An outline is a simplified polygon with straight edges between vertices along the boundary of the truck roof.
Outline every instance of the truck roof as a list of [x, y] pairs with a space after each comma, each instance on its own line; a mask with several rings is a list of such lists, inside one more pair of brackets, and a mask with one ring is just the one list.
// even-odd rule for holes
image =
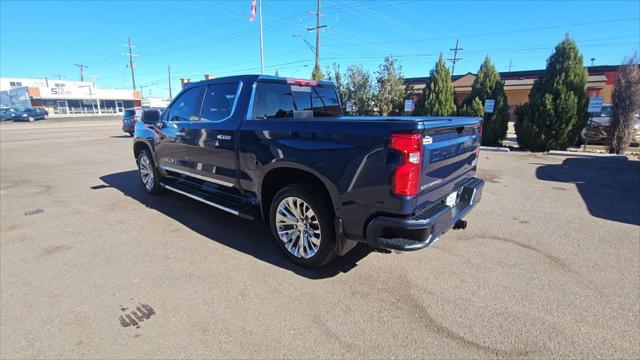
[[[190, 82], [185, 88], [196, 84], [201, 85], [199, 84], [219, 83], [233, 81], [240, 81], [248, 83], [253, 83], [259, 80], [264, 80], [268, 82], [278, 82], [286, 83], [290, 81], [311, 82], [311, 80], [305, 79], [292, 78], [284, 77], [279, 77], [268, 75], [248, 74], [246, 75], [238, 75], [214, 78], [213, 79], [203, 80], [195, 82]], [[335, 87], [335, 83], [328, 81], [317, 81], [317, 85], [325, 87]]]

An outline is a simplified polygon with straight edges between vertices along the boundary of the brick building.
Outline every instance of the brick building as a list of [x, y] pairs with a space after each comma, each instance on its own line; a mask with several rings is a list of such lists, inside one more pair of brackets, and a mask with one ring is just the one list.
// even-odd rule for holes
[[[541, 70], [531, 70], [523, 71], [501, 72], [500, 75], [504, 83], [504, 87], [507, 98], [511, 120], [515, 120], [513, 113], [515, 107], [527, 102], [529, 94], [535, 80], [545, 73], [545, 69]], [[607, 65], [605, 66], [597, 66], [587, 67], [589, 74], [588, 81], [586, 89], [588, 96], [604, 96], [604, 103], [611, 103], [611, 96], [618, 70], [618, 65]], [[472, 85], [477, 76], [472, 73], [468, 73], [463, 75], [456, 75], [452, 76], [452, 82], [455, 94], [456, 102], [460, 103], [470, 93]], [[409, 96], [416, 101], [422, 101], [423, 91], [428, 80], [428, 77], [405, 78], [408, 89]]]

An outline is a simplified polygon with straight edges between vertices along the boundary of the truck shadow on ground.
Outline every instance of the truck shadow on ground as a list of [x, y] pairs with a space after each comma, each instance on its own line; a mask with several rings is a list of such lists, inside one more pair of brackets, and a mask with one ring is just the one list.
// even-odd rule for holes
[[257, 259], [291, 271], [301, 276], [311, 279], [322, 279], [332, 277], [341, 273], [345, 273], [356, 267], [358, 262], [372, 251], [366, 244], [360, 244], [345, 255], [336, 259], [322, 268], [313, 270], [300, 267], [290, 262], [275, 244], [268, 226], [260, 220], [252, 221], [240, 218], [181, 195], [168, 191], [158, 196], [149, 195], [143, 189], [136, 170], [108, 174], [100, 178], [106, 185], [98, 185], [90, 187], [96, 191], [110, 186], [120, 191], [125, 195], [179, 222], [190, 229], [211, 240], [252, 256]]
[[[545, 164], [536, 169], [536, 177], [541, 180], [547, 181], [571, 183], [575, 184], [591, 215], [599, 218], [636, 225], [640, 225], [640, 162], [634, 161], [593, 158], [576, 158], [565, 159], [562, 164], [554, 165]], [[561, 188], [552, 188], [559, 190], [565, 190]]]

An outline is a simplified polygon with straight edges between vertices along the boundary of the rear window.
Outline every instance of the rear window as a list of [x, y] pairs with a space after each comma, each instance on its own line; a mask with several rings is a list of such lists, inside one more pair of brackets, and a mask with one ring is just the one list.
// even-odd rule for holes
[[296, 118], [304, 118], [328, 116], [340, 116], [341, 114], [337, 93], [334, 88], [330, 88], [282, 84], [258, 83], [256, 89], [252, 119], [261, 119]]
[[136, 114], [135, 110], [125, 110], [124, 115], [124, 117], [131, 117], [136, 115]]

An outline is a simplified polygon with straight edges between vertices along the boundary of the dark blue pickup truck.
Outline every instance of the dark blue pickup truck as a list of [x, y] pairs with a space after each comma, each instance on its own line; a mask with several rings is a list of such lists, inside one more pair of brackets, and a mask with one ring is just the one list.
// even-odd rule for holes
[[480, 118], [464, 117], [356, 117], [342, 116], [340, 101], [333, 83], [327, 82], [253, 75], [214, 79], [188, 84], [163, 112], [151, 110], [143, 112], [141, 122], [136, 123], [133, 148], [143, 186], [149, 194], [158, 194], [164, 189], [176, 192], [236, 215], [250, 219], [263, 219], [269, 223], [277, 244], [291, 260], [302, 266], [319, 267], [350, 250], [359, 241], [378, 249], [415, 250], [430, 246], [445, 232], [452, 228], [464, 228], [466, 223], [462, 218], [479, 202], [484, 182], [475, 177], [482, 128]]

